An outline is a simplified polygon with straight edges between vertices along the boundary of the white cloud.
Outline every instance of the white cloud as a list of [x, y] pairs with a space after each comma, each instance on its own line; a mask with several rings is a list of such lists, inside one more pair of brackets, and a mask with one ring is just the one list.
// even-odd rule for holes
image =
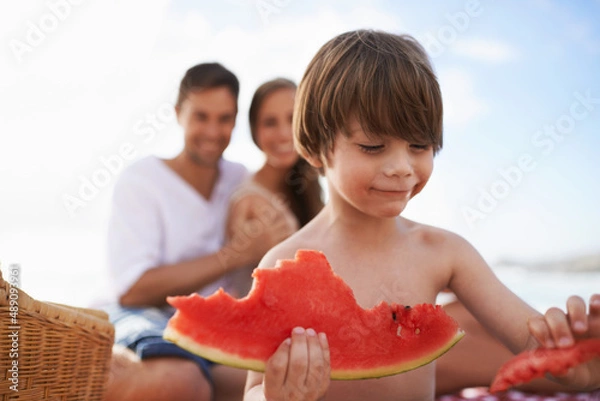
[[[207, 17], [207, 4], [199, 4], [195, 10], [179, 13], [167, 12], [168, 0], [149, 3], [137, 0], [122, 4], [114, 0], [100, 2], [85, 1], [71, 9], [69, 15], [18, 63], [10, 49], [5, 47], [6, 57], [0, 58], [2, 96], [0, 102], [3, 117], [0, 121], [0, 132], [11, 133], [0, 138], [1, 180], [11, 194], [4, 197], [5, 210], [17, 211], [3, 214], [1, 219], [6, 228], [42, 221], [71, 222], [61, 206], [62, 194], [77, 190], [80, 175], [87, 176], [102, 166], [98, 160], [115, 154], [123, 143], [134, 140], [133, 127], [160, 106], [175, 99], [173, 92], [186, 69], [199, 62], [216, 60], [221, 62], [237, 74], [242, 84], [238, 124], [228, 157], [244, 161], [254, 169], [262, 161], [260, 153], [250, 141], [247, 126], [247, 108], [253, 91], [262, 81], [282, 75], [299, 81], [307, 64], [320, 46], [338, 33], [359, 27], [398, 30], [397, 20], [383, 10], [372, 7], [342, 7], [290, 4], [271, 16], [265, 26], [254, 8], [237, 7], [231, 10], [237, 16]], [[51, 13], [46, 3], [41, 1], [32, 6], [12, 7], [8, 14], [0, 13], [0, 20], [12, 23], [3, 27], [0, 36], [5, 42], [12, 38], [25, 38], [28, 21], [37, 23], [43, 15]], [[181, 147], [179, 127], [173, 124], [161, 132], [161, 139], [148, 144], [135, 143], [137, 154], [157, 153], [168, 157]], [[111, 186], [107, 186], [94, 204], [87, 207], [78, 219], [100, 209], [100, 197], [106, 197]]]
[[472, 78], [464, 71], [456, 68], [441, 70], [438, 75], [443, 96], [444, 108], [444, 125], [454, 125], [459, 129], [476, 118], [486, 114], [489, 109], [487, 102], [476, 94]]
[[519, 51], [507, 43], [495, 40], [473, 39], [461, 39], [452, 46], [451, 51], [459, 55], [471, 58], [476, 60], [493, 63], [504, 63], [514, 61], [519, 58]]

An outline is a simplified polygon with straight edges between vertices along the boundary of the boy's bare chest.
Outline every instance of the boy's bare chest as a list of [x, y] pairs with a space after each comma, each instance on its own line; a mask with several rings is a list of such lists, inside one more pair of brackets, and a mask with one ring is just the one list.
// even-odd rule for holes
[[343, 255], [337, 254], [329, 259], [333, 269], [352, 289], [359, 305], [365, 308], [369, 308], [383, 301], [405, 305], [413, 305], [419, 303], [434, 303], [438, 290], [434, 280], [432, 280], [434, 267], [429, 260], [416, 258], [403, 258], [393, 252], [386, 255], [379, 255], [375, 254], [364, 257], [358, 257], [354, 255]]
[[435, 368], [433, 364], [429, 364], [415, 370], [392, 376], [376, 379], [372, 379], [352, 381], [332, 381], [324, 401], [362, 401], [366, 400], [389, 401], [422, 401], [433, 400], [434, 396], [434, 380]]

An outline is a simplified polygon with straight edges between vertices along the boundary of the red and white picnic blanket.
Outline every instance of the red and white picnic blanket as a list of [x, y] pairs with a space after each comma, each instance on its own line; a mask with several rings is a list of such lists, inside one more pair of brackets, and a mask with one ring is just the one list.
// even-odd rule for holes
[[488, 393], [487, 388], [470, 388], [453, 395], [445, 395], [437, 397], [436, 401], [600, 401], [600, 390], [583, 393], [557, 393], [550, 395], [544, 395], [522, 392], [513, 390], [500, 394], [492, 394]]

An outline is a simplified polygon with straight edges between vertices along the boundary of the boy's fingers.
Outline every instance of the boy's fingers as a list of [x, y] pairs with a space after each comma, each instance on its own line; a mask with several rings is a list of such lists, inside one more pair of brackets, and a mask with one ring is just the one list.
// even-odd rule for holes
[[536, 316], [528, 320], [528, 327], [531, 334], [538, 342], [542, 346], [548, 348], [554, 348], [555, 344], [553, 340], [548, 326], [545, 321], [543, 316]]
[[[325, 333], [322, 332], [318, 334], [319, 340], [323, 354], [327, 366], [328, 372], [329, 371], [330, 367], [330, 352], [329, 345], [327, 337]], [[328, 373], [328, 377], [329, 376], [329, 372]]]
[[550, 334], [557, 347], [562, 348], [572, 346], [574, 341], [567, 316], [563, 311], [557, 308], [550, 308], [545, 315], [545, 319], [550, 331]]
[[580, 335], [586, 332], [588, 328], [588, 324], [586, 312], [586, 306], [585, 302], [581, 297], [577, 296], [571, 296], [567, 301], [567, 307], [568, 319], [570, 323], [573, 332]]
[[312, 328], [306, 329], [308, 350], [309, 368], [307, 373], [306, 382], [307, 387], [312, 388], [316, 384], [322, 382], [327, 369], [327, 363], [324, 357], [324, 353], [321, 346], [320, 341], [316, 333]]
[[306, 380], [308, 365], [308, 348], [305, 328], [297, 327], [292, 330], [292, 341], [290, 351], [290, 357], [286, 382], [289, 384], [291, 379], [291, 385], [299, 387], [303, 387]]
[[321, 348], [325, 365], [325, 369], [323, 373], [322, 391], [324, 395], [328, 388], [330, 383], [331, 370], [330, 357], [330, 350], [328, 341], [325, 333], [322, 332], [318, 334], [319, 341]]
[[593, 294], [590, 298], [589, 307], [591, 317], [592, 316], [600, 316], [600, 294]]
[[[283, 386], [287, 376], [288, 365], [290, 357], [290, 350], [291, 340], [289, 338], [282, 342], [276, 351], [267, 362], [266, 370], [264, 380], [265, 395], [274, 389], [279, 389]], [[269, 396], [266, 398], [270, 398], [270, 394]]]
[[596, 337], [600, 336], [600, 294], [595, 294], [590, 297], [589, 305], [588, 328], [588, 335], [591, 337]]

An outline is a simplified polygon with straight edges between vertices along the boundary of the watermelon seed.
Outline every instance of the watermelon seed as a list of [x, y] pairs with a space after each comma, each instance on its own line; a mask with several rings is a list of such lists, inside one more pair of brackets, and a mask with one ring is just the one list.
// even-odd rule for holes
[[406, 307], [405, 305], [405, 310], [407, 310], [411, 308], [411, 306], [407, 305]]
[[415, 331], [415, 334], [418, 334], [416, 335], [420, 334], [420, 330], [418, 327]]
[[398, 326], [396, 334], [399, 338], [401, 336], [402, 326]]
[[395, 323], [397, 321], [397, 317], [396, 312], [392, 312], [392, 317]]

